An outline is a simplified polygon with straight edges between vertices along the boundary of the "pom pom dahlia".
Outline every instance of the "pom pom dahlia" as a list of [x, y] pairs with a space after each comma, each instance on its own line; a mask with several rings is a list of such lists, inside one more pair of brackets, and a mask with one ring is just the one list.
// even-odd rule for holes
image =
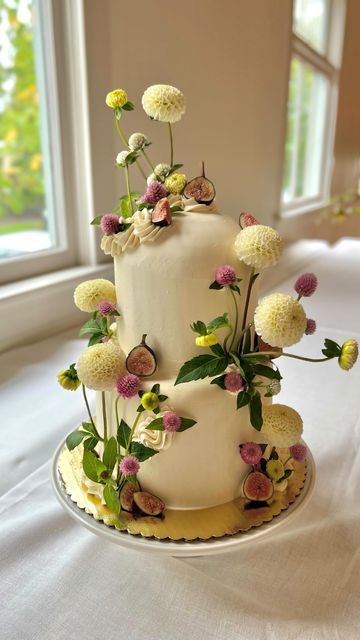
[[120, 221], [119, 217], [113, 214], [105, 214], [101, 219], [100, 225], [102, 232], [106, 235], [110, 235], [118, 233], [120, 229]]
[[144, 147], [148, 145], [149, 143], [148, 139], [145, 134], [141, 133], [133, 133], [129, 138], [128, 142], [130, 150], [131, 151], [141, 151]]
[[223, 286], [228, 286], [234, 284], [236, 281], [236, 274], [235, 270], [232, 266], [228, 265], [223, 265], [218, 267], [215, 273], [215, 281], [219, 284]]
[[142, 395], [141, 400], [141, 404], [143, 408], [149, 411], [153, 411], [155, 409], [159, 406], [159, 399], [156, 393], [151, 392], [147, 392]]
[[139, 391], [141, 384], [141, 382], [137, 375], [131, 374], [127, 374], [119, 377], [116, 382], [116, 390], [119, 395], [125, 399], [129, 399], [136, 396]]
[[307, 448], [306, 446], [299, 443], [297, 443], [290, 447], [289, 451], [291, 456], [294, 460], [298, 462], [302, 462], [306, 457], [307, 453]]
[[305, 332], [306, 335], [312, 335], [315, 333], [316, 329], [316, 321], [312, 319], [307, 319], [307, 322]]
[[115, 305], [111, 302], [107, 301], [103, 301], [99, 303], [98, 308], [99, 312], [104, 316], [108, 316], [112, 314], [113, 313], [115, 309]]
[[102, 343], [96, 344], [88, 348], [80, 357], [77, 364], [78, 377], [83, 384], [90, 389], [101, 391], [110, 391], [114, 388], [116, 380], [119, 376], [126, 373], [125, 360], [125, 355], [121, 348], [110, 340], [107, 344]]
[[92, 279], [94, 280], [89, 280], [82, 283], [75, 288], [74, 297], [75, 305], [82, 311], [89, 313], [93, 313], [98, 310], [99, 302], [106, 301], [116, 304], [116, 293], [114, 284], [108, 280], [104, 279]]
[[311, 297], [316, 290], [318, 282], [316, 275], [313, 273], [304, 273], [297, 279], [295, 283], [294, 288], [298, 295], [302, 297]]
[[263, 424], [261, 430], [261, 434], [265, 441], [269, 444], [276, 447], [289, 447], [298, 442], [301, 436], [303, 428], [303, 423], [300, 415], [293, 408], [281, 404], [263, 405]]
[[245, 463], [251, 465], [255, 465], [259, 463], [262, 457], [262, 451], [260, 446], [257, 443], [251, 442], [240, 445], [240, 453], [241, 457]]
[[128, 101], [128, 96], [125, 90], [121, 89], [117, 89], [110, 92], [106, 95], [106, 99], [105, 101], [107, 106], [114, 109], [118, 107], [123, 107]]
[[157, 84], [159, 85], [153, 85], [147, 88], [142, 97], [142, 105], [145, 112], [150, 118], [161, 122], [174, 123], [180, 120], [186, 109], [185, 98], [182, 92], [173, 86], [169, 85]]
[[294, 344], [298, 342], [304, 334], [306, 327], [306, 316], [303, 308], [300, 303], [290, 296], [282, 293], [276, 293], [264, 298], [255, 309], [254, 322], [256, 332], [264, 341], [277, 347], [286, 347]]
[[347, 339], [343, 344], [341, 348], [341, 352], [338, 360], [340, 367], [344, 370], [349, 370], [353, 367], [357, 360], [358, 356], [358, 343], [353, 339]]
[[165, 186], [168, 192], [173, 195], [177, 195], [181, 194], [185, 187], [187, 182], [187, 175], [179, 173], [174, 173], [165, 178]]
[[177, 432], [179, 429], [181, 425], [181, 419], [176, 413], [172, 411], [169, 411], [165, 413], [163, 417], [163, 421], [164, 429], [169, 432]]
[[135, 456], [129, 455], [124, 457], [121, 461], [119, 466], [120, 470], [125, 477], [130, 475], [132, 476], [137, 474], [140, 468], [140, 465], [138, 460]]
[[234, 246], [237, 257], [246, 264], [256, 269], [263, 269], [275, 265], [278, 261], [282, 252], [282, 240], [278, 232], [270, 227], [257, 224], [246, 227], [237, 235]]
[[229, 372], [231, 373], [226, 374], [224, 380], [224, 386], [229, 392], [236, 393], [242, 390], [245, 386], [245, 382], [239, 373], [233, 372]]

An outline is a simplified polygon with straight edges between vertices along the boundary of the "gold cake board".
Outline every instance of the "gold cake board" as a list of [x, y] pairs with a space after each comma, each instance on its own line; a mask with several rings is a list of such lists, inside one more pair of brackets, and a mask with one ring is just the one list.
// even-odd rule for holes
[[[289, 479], [287, 489], [283, 492], [275, 492], [268, 506], [264, 506], [253, 508], [245, 499], [240, 497], [228, 503], [205, 509], [191, 510], [182, 510], [166, 509], [162, 517], [140, 516], [122, 511], [120, 515], [116, 515], [103, 505], [100, 499], [88, 493], [82, 481], [82, 459], [80, 447], [70, 452], [65, 445], [60, 446], [54, 459], [53, 480], [56, 493], [65, 508], [79, 520], [83, 520], [80, 514], [71, 513], [72, 509], [60, 494], [64, 491], [71, 501], [97, 521], [117, 530], [119, 539], [127, 534], [160, 541], [176, 541], [186, 543], [197, 541], [208, 541], [247, 532], [271, 521], [289, 508], [301, 493], [306, 482], [309, 465], [306, 461], [294, 464], [294, 472]], [[91, 523], [83, 522], [88, 528], [93, 529]]]

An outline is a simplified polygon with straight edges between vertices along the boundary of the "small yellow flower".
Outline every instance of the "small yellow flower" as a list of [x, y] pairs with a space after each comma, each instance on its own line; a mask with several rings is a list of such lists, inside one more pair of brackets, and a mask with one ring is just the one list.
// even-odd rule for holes
[[181, 194], [185, 187], [187, 182], [187, 177], [185, 174], [177, 173], [173, 173], [165, 179], [165, 186], [167, 191], [173, 195], [177, 195]]
[[63, 388], [67, 390], [74, 391], [82, 384], [79, 379], [75, 367], [74, 363], [70, 365], [69, 369], [66, 369], [60, 372], [57, 377], [59, 383]]
[[141, 404], [143, 408], [149, 411], [151, 411], [155, 409], [159, 406], [159, 400], [158, 395], [152, 392], [147, 392], [142, 395], [141, 400]]
[[123, 107], [128, 101], [128, 96], [125, 90], [121, 89], [117, 89], [110, 92], [106, 95], [106, 105], [114, 109], [119, 107]]
[[218, 339], [216, 335], [214, 333], [210, 333], [210, 334], [202, 336], [198, 336], [195, 341], [196, 346], [208, 347], [212, 346], [218, 343]]
[[353, 339], [347, 339], [343, 344], [341, 348], [341, 353], [338, 360], [340, 367], [344, 370], [349, 370], [353, 367], [357, 360], [358, 356], [358, 343]]
[[285, 472], [283, 463], [279, 460], [269, 460], [266, 464], [266, 470], [267, 474], [272, 480], [277, 481], [281, 479], [284, 475]]

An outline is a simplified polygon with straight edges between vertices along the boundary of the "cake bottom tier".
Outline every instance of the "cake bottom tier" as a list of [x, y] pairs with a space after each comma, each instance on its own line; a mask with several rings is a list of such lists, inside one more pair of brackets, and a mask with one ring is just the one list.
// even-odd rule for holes
[[[197, 424], [187, 431], [171, 434], [171, 443], [167, 442], [168, 447], [142, 463], [138, 476], [142, 489], [160, 497], [170, 509], [198, 509], [210, 507], [228, 502], [241, 495], [242, 482], [249, 468], [242, 460], [239, 454], [239, 445], [247, 441], [261, 442], [261, 435], [250, 424], [248, 406], [236, 411], [236, 396], [223, 390], [216, 385], [210, 385], [207, 379], [174, 386], [174, 379], [159, 380], [161, 393], [169, 397], [160, 409], [175, 411], [178, 415], [196, 420]], [[138, 397], [129, 400], [119, 400], [119, 415], [131, 426], [134, 420], [139, 401]], [[116, 423], [114, 407], [116, 395], [111, 393], [106, 393], [106, 405], [109, 435], [116, 435]], [[97, 423], [100, 433], [103, 429], [101, 393], [97, 398]], [[142, 387], [149, 391], [153, 382], [147, 382]], [[149, 412], [142, 412], [141, 421], [149, 416]]]

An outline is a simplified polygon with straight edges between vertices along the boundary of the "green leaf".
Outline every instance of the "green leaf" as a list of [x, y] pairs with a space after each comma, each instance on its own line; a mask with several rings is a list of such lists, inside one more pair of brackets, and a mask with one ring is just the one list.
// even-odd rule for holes
[[251, 330], [252, 329], [248, 328], [243, 338], [243, 352], [246, 353], [250, 351], [251, 347]]
[[242, 391], [238, 393], [237, 398], [237, 409], [239, 409], [249, 404], [250, 400], [250, 395], [249, 393], [245, 391]]
[[80, 336], [91, 333], [95, 333], [99, 331], [99, 325], [96, 319], [91, 319], [86, 322], [82, 326], [79, 332], [79, 336]]
[[175, 164], [173, 165], [172, 165], [171, 169], [168, 174], [169, 175], [170, 175], [175, 172], [183, 166], [183, 164]]
[[198, 335], [203, 336], [207, 335], [207, 329], [205, 323], [199, 320], [199, 321], [194, 322], [190, 327], [194, 332], [200, 334]]
[[130, 483], [136, 484], [138, 483], [137, 478], [135, 475], [128, 475], [130, 476], [126, 476], [126, 481], [128, 482], [132, 482]]
[[85, 439], [83, 443], [84, 449], [88, 451], [92, 451], [95, 448], [99, 441], [98, 438], [94, 437], [90, 437], [90, 438]]
[[[99, 482], [99, 477], [98, 472], [106, 469], [105, 465], [100, 461], [98, 459], [94, 454], [89, 451], [84, 450], [83, 461], [83, 469], [86, 476], [91, 480], [95, 482]], [[102, 465], [102, 470], [99, 465], [99, 464]]]
[[102, 217], [104, 216], [100, 215], [98, 216], [97, 216], [92, 220], [90, 224], [93, 225], [100, 225]]
[[178, 432], [182, 432], [190, 428], [196, 424], [196, 421], [188, 418], [185, 418], [181, 417], [181, 422], [180, 427], [178, 430]]
[[151, 389], [151, 392], [156, 394], [158, 395], [160, 391], [160, 384], [157, 383], [153, 385]]
[[219, 356], [208, 354], [203, 354], [195, 357], [188, 361], [182, 366], [175, 382], [175, 385], [195, 380], [202, 379], [208, 376], [211, 377], [221, 374], [225, 369], [228, 363], [228, 360], [226, 356], [219, 357]]
[[254, 273], [256, 274], [253, 274], [250, 280], [250, 283], [252, 286], [260, 274], [258, 273]]
[[210, 384], [215, 384], [219, 386], [221, 388], [225, 390], [225, 385], [224, 383], [225, 375], [222, 375], [222, 376], [214, 378], [215, 379], [211, 380]]
[[100, 342], [101, 342], [104, 336], [104, 334], [102, 333], [96, 333], [92, 335], [88, 342], [88, 346], [91, 346]]
[[221, 328], [226, 327], [231, 328], [231, 326], [229, 323], [228, 317], [228, 313], [225, 313], [221, 316], [217, 317], [211, 321], [210, 322], [207, 326], [207, 329], [209, 333]]
[[156, 430], [163, 431], [164, 429], [163, 422], [163, 418], [161, 417], [153, 420], [146, 428], [146, 429], [151, 430]]
[[104, 449], [103, 457], [103, 461], [107, 469], [112, 473], [116, 462], [117, 452], [117, 441], [115, 437], [111, 437], [107, 442]]
[[178, 215], [183, 213], [185, 211], [182, 208], [175, 205], [170, 207], [170, 212], [171, 210], [172, 215]]
[[210, 284], [209, 289], [218, 290], [225, 288], [220, 284], [219, 283], [215, 281]]
[[119, 496], [114, 488], [111, 484], [107, 484], [104, 488], [103, 495], [105, 502], [109, 509], [115, 513], [120, 513], [120, 503]]
[[339, 357], [341, 354], [341, 347], [335, 342], [329, 339], [325, 339], [324, 344], [325, 349], [322, 349], [322, 353], [327, 357], [331, 358], [335, 357]]
[[255, 391], [250, 400], [250, 420], [252, 425], [256, 430], [260, 431], [263, 423], [262, 414], [262, 406], [260, 393], [257, 391]]
[[158, 395], [159, 401], [162, 402], [163, 402], [168, 399], [168, 396], [163, 394], [159, 394], [161, 395]]
[[67, 436], [66, 441], [66, 445], [69, 451], [73, 450], [75, 448], [81, 443], [83, 439], [87, 434], [81, 431], [77, 430], [75, 430]]
[[268, 445], [265, 443], [263, 444], [259, 444], [259, 445], [261, 449], [263, 455]]
[[268, 379], [273, 379], [278, 377], [278, 372], [273, 369], [269, 366], [258, 364], [253, 365], [253, 370], [255, 374], [260, 376], [270, 378]]
[[82, 422], [82, 428], [86, 431], [91, 434], [95, 437], [97, 437], [97, 433], [91, 422]]
[[119, 444], [122, 448], [126, 449], [127, 445], [130, 435], [131, 430], [127, 423], [122, 419], [121, 420], [117, 430], [117, 440]]
[[212, 352], [220, 357], [226, 356], [225, 352], [219, 343], [214, 345], [213, 344], [210, 348]]
[[240, 289], [238, 285], [230, 285], [230, 289], [236, 292], [240, 295], [241, 295]]
[[121, 116], [121, 109], [120, 107], [116, 107], [114, 110], [115, 118], [118, 120], [120, 120]]
[[244, 370], [242, 366], [239, 358], [237, 354], [233, 352], [230, 352], [230, 356], [231, 356], [234, 362], [238, 368], [241, 375], [244, 379], [246, 378]]
[[158, 453], [159, 452], [150, 448], [149, 448], [138, 442], [132, 442], [131, 445], [131, 454], [136, 456], [136, 458], [140, 461], [138, 462], [142, 462]]
[[123, 105], [122, 108], [123, 110], [127, 111], [131, 111], [135, 109], [135, 107], [133, 103], [129, 101]]
[[287, 479], [292, 473], [292, 470], [290, 469], [286, 469], [284, 474], [283, 478]]

